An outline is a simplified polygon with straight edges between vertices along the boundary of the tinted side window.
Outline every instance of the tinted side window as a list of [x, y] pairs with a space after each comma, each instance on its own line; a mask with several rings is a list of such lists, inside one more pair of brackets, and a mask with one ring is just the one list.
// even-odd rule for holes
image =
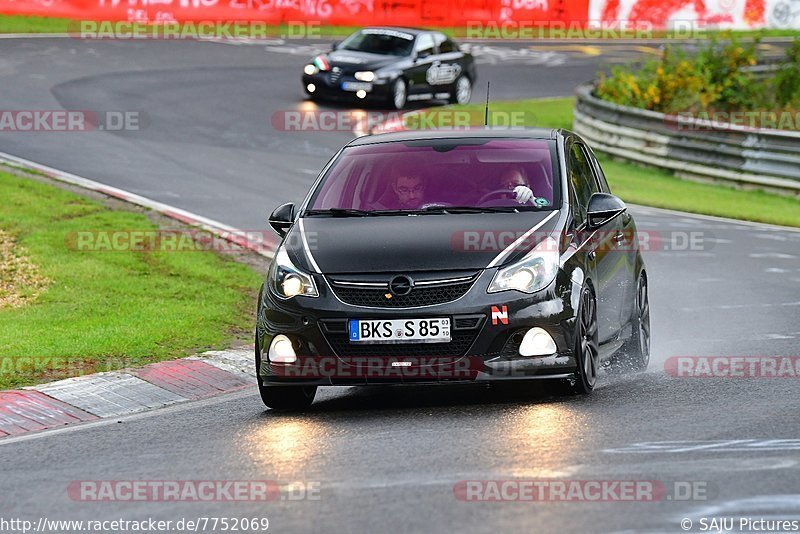
[[604, 172], [601, 167], [595, 156], [594, 152], [588, 147], [584, 147], [584, 149], [588, 155], [595, 170], [595, 174], [598, 179], [601, 192], [611, 193], [610, 188], [607, 182]]
[[571, 184], [574, 192], [576, 204], [574, 207], [575, 216], [577, 225], [582, 224], [586, 219], [586, 211], [589, 200], [594, 192], [598, 192], [598, 188], [589, 163], [584, 152], [578, 144], [573, 144], [569, 154], [568, 171]]
[[418, 55], [422, 56], [426, 55], [433, 55], [435, 52], [435, 45], [434, 40], [431, 34], [423, 34], [418, 37], [415, 49]]
[[439, 50], [441, 54], [456, 52], [458, 49], [454, 42], [449, 39], [445, 39], [439, 46]]

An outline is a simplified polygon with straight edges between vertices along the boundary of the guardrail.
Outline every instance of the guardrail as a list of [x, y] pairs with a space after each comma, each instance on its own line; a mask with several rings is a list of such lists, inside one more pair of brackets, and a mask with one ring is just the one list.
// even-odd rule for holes
[[574, 130], [596, 149], [636, 163], [667, 169], [684, 178], [706, 181], [721, 181], [744, 187], [764, 189], [786, 195], [800, 196], [800, 131], [792, 131], [748, 128], [737, 125], [723, 125], [688, 117], [667, 115], [651, 111], [622, 106], [594, 97], [592, 84], [578, 87], [574, 119]]

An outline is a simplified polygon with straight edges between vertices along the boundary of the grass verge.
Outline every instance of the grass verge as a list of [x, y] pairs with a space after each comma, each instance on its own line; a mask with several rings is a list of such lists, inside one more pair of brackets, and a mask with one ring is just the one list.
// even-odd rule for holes
[[[681, 179], [666, 171], [654, 168], [647, 168], [613, 159], [599, 152], [598, 157], [613, 191], [627, 202], [695, 213], [790, 226], [800, 227], [800, 200], [764, 192], [738, 189], [722, 184], [706, 184]], [[490, 124], [572, 129], [574, 98], [549, 98], [491, 103]], [[482, 124], [484, 104], [471, 104], [467, 106], [452, 106], [425, 111], [410, 124], [436, 123], [436, 114], [449, 109], [467, 111], [472, 124]], [[422, 117], [430, 117], [428, 122]]]
[[21, 307], [0, 309], [0, 390], [42, 381], [136, 365], [193, 354], [200, 350], [220, 349], [239, 339], [249, 339], [255, 296], [261, 277], [252, 269], [227, 257], [206, 251], [176, 252], [120, 251], [78, 251], [69, 237], [75, 232], [156, 231], [159, 227], [141, 212], [111, 210], [102, 203], [44, 183], [0, 171], [0, 229], [9, 233], [28, 258], [51, 283], [35, 300]]

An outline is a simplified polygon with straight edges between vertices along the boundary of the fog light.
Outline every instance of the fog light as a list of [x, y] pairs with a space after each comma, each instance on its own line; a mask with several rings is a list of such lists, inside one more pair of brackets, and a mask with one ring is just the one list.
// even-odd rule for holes
[[270, 346], [268, 356], [270, 362], [275, 363], [292, 363], [296, 362], [297, 358], [290, 339], [284, 335], [276, 335], [273, 339]]
[[356, 92], [356, 96], [361, 99], [363, 99], [367, 96], [367, 92], [364, 90], [360, 90]]
[[314, 93], [316, 89], [316, 88], [315, 84], [311, 83], [309, 84], [308, 84], [306, 88], [309, 93]]
[[541, 356], [553, 354], [557, 351], [555, 342], [548, 332], [541, 328], [536, 327], [527, 331], [519, 347], [519, 354], [522, 356]]

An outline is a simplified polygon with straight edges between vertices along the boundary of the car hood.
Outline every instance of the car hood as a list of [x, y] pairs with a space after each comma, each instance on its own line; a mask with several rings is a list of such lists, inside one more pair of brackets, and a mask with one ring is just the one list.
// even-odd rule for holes
[[310, 264], [303, 242], [321, 271], [326, 274], [349, 273], [377, 273], [469, 269], [484, 269], [520, 236], [548, 219], [525, 243], [525, 247], [508, 256], [502, 263], [507, 263], [522, 255], [554, 230], [559, 218], [553, 211], [503, 214], [472, 214], [360, 217], [347, 218], [305, 217], [293, 227], [285, 242], [290, 254], [309, 270]]
[[402, 61], [407, 58], [347, 50], [338, 50], [327, 54], [327, 58], [331, 66], [337, 66], [351, 70], [355, 69], [362, 70], [376, 70]]

